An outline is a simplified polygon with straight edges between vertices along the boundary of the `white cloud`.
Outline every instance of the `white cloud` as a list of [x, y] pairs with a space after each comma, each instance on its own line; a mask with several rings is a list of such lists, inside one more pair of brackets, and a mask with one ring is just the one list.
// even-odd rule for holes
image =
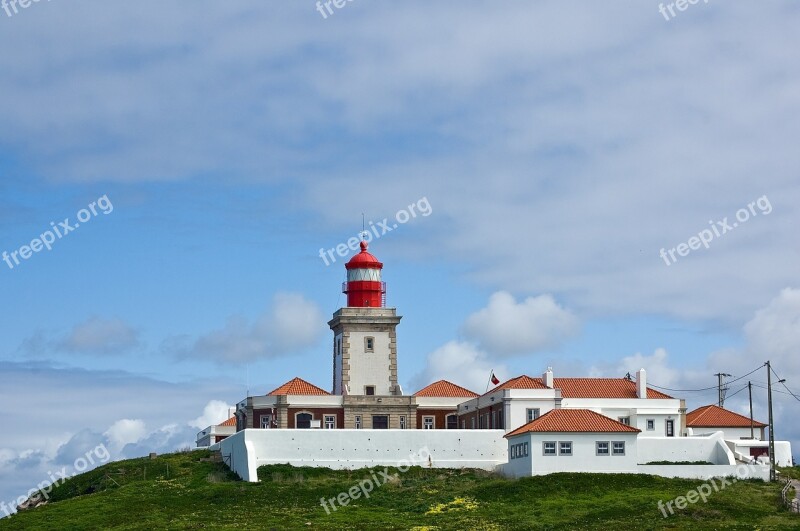
[[238, 316], [231, 317], [223, 328], [211, 332], [198, 338], [190, 343], [186, 337], [173, 337], [165, 341], [164, 350], [172, 352], [182, 358], [201, 358], [210, 359], [220, 362], [243, 363], [262, 358], [273, 358], [299, 352], [318, 343], [325, 331], [325, 320], [318, 306], [300, 294], [292, 293], [279, 293], [274, 296], [271, 308], [251, 324], [244, 317]]
[[107, 318], [93, 317], [86, 321], [74, 326], [70, 333], [57, 345], [59, 349], [70, 352], [94, 354], [118, 354], [126, 352], [139, 345], [138, 332], [122, 320], [118, 318]]
[[508, 355], [530, 353], [546, 348], [554, 347], [562, 340], [575, 334], [578, 328], [578, 320], [572, 313], [559, 306], [550, 295], [527, 298], [518, 304], [510, 293], [502, 291], [493, 294], [490, 298], [488, 306], [469, 316], [464, 324], [464, 332], [467, 337], [477, 342], [480, 347], [493, 355]]
[[209, 426], [220, 424], [229, 418], [229, 410], [234, 407], [223, 401], [217, 400], [211, 400], [205, 407], [201, 416], [189, 422], [189, 425], [199, 430], [207, 428]]
[[127, 419], [122, 419], [115, 422], [104, 434], [115, 448], [119, 449], [128, 444], [137, 442], [147, 433], [144, 421], [140, 419], [135, 420]]
[[496, 364], [487, 358], [486, 353], [480, 350], [474, 345], [468, 342], [450, 341], [428, 355], [425, 369], [414, 379], [415, 387], [413, 392], [437, 380], [445, 379], [479, 393], [484, 393], [491, 373], [493, 369], [496, 376], [501, 379], [509, 377], [507, 368], [502, 364]]

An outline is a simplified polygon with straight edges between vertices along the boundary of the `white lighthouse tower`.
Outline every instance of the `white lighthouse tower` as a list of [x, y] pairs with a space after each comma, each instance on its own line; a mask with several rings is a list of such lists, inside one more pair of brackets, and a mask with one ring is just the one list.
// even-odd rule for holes
[[333, 393], [340, 395], [391, 396], [402, 395], [397, 376], [397, 348], [396, 327], [402, 318], [396, 315], [396, 308], [385, 308], [385, 284], [381, 278], [383, 264], [367, 250], [368, 244], [362, 240], [360, 253], [356, 254], [346, 265], [347, 279], [343, 286], [343, 292], [347, 294], [347, 306], [336, 311], [328, 324], [334, 333], [333, 354]]

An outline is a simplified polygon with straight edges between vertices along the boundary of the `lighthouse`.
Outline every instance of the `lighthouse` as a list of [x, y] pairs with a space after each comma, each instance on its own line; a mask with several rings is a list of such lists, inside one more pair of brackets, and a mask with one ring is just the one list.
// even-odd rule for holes
[[333, 349], [333, 394], [338, 395], [389, 396], [403, 395], [397, 377], [397, 344], [396, 327], [402, 318], [396, 314], [396, 308], [386, 308], [386, 285], [382, 279], [383, 263], [368, 251], [368, 243], [362, 240], [359, 252], [346, 263], [347, 279], [341, 288], [347, 295], [347, 306], [335, 311], [329, 325], [334, 334]]
[[361, 252], [357, 254], [345, 265], [347, 272], [347, 280], [343, 285], [343, 292], [347, 294], [347, 307], [385, 307], [386, 284], [381, 280], [381, 273], [383, 265], [377, 258], [367, 251], [368, 243], [363, 240], [360, 244]]

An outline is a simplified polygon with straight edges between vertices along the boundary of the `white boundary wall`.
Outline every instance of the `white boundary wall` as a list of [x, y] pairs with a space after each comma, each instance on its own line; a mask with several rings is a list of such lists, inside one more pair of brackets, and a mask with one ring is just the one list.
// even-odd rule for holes
[[[295, 466], [328, 467], [334, 469], [355, 469], [379, 466], [398, 466], [408, 464], [438, 468], [474, 468], [492, 471], [507, 461], [507, 442], [503, 437], [505, 430], [359, 430], [351, 429], [321, 430], [295, 429], [265, 430], [249, 429], [241, 431], [219, 443], [224, 462], [245, 481], [257, 482], [257, 467], [271, 464], [289, 464]], [[411, 456], [427, 456], [427, 463], [411, 462]]]
[[709, 462], [715, 465], [735, 465], [736, 461], [733, 454], [727, 445], [721, 432], [706, 436], [684, 437], [638, 437], [638, 463], [643, 464], [662, 461], [681, 462], [689, 462], [702, 461]]
[[764, 481], [769, 481], [770, 471], [770, 466], [738, 464], [740, 465], [638, 465], [638, 473], [649, 474], [669, 478], [700, 479], [704, 480], [721, 477], [734, 477], [738, 479], [760, 479]]

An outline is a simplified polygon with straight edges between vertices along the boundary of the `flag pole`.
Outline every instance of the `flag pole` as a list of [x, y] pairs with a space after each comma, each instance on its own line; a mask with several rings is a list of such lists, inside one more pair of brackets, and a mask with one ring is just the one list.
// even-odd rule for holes
[[490, 372], [490, 376], [487, 382], [486, 391], [484, 392], [488, 392], [490, 384], [491, 384], [493, 373], [493, 368]]

